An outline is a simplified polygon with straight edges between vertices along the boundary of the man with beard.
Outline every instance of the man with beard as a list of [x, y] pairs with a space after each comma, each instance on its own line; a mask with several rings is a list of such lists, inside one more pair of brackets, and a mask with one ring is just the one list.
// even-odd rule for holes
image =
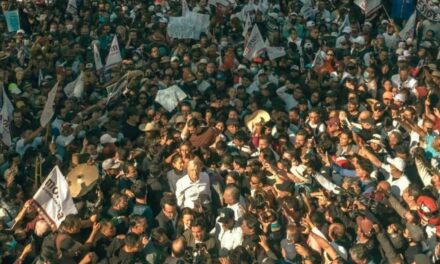
[[102, 164], [102, 169], [104, 173], [104, 174], [100, 183], [100, 186], [102, 191], [104, 195], [105, 200], [108, 201], [110, 200], [110, 195], [113, 193], [117, 192], [116, 176], [118, 175], [119, 171], [120, 163], [116, 162], [112, 159], [106, 159]]
[[128, 208], [128, 204], [127, 197], [124, 195], [118, 193], [114, 193], [111, 198], [111, 206], [107, 211], [107, 215], [115, 225], [116, 226], [117, 234], [121, 234], [126, 233], [128, 226], [128, 217], [129, 213]]

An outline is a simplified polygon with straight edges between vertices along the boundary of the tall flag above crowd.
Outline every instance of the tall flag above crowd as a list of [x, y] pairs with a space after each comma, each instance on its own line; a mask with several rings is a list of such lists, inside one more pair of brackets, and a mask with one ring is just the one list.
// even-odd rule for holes
[[116, 66], [123, 61], [122, 60], [122, 59], [118, 42], [117, 36], [115, 34], [111, 44], [109, 53], [106, 60], [106, 66], [105, 64], [106, 69], [109, 69]]
[[257, 25], [255, 24], [253, 28], [251, 33], [244, 50], [243, 55], [246, 59], [251, 60], [259, 55], [265, 51], [266, 46], [262, 36], [259, 30]]
[[381, 0], [356, 0], [355, 2], [364, 12], [366, 17], [370, 17], [371, 16], [381, 8], [382, 6]]
[[58, 89], [59, 84], [58, 81], [50, 91], [48, 95], [47, 100], [40, 118], [40, 123], [41, 127], [45, 127], [47, 125], [54, 115], [54, 106], [56, 94]]

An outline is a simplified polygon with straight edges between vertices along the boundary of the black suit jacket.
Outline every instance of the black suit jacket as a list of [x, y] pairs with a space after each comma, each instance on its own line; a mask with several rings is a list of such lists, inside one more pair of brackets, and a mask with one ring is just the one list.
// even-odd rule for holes
[[156, 226], [163, 228], [169, 239], [174, 240], [176, 237], [176, 227], [173, 223], [173, 221], [168, 218], [164, 215], [163, 211], [161, 211], [156, 217]]

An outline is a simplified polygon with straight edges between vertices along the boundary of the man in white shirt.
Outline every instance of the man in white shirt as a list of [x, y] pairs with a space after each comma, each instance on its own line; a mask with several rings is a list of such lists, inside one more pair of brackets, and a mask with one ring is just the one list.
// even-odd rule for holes
[[399, 37], [396, 31], [395, 26], [394, 24], [389, 23], [387, 26], [387, 31], [382, 34], [385, 40], [385, 44], [388, 49], [391, 49], [396, 48], [397, 45], [399, 40]]
[[408, 89], [411, 93], [415, 94], [417, 85], [417, 80], [410, 76], [407, 69], [400, 69], [399, 73], [392, 76], [391, 80], [393, 85], [394, 86], [398, 87], [399, 90], [404, 89]]
[[298, 37], [297, 32], [295, 28], [291, 28], [290, 30], [290, 34], [288, 38], [288, 43], [292, 43], [296, 44], [299, 54], [302, 54], [302, 39]]
[[391, 193], [397, 198], [402, 197], [404, 191], [410, 184], [410, 182], [406, 175], [404, 175], [405, 164], [404, 160], [399, 157], [393, 158], [388, 158], [387, 160], [388, 164], [382, 164], [381, 168], [389, 174], [389, 176], [387, 179], [391, 186]]
[[410, 185], [410, 181], [404, 173], [405, 167], [405, 162], [402, 158], [398, 157], [394, 158], [387, 158], [387, 163], [383, 163], [371, 152], [364, 147], [362, 147], [359, 153], [359, 155], [363, 156], [370, 160], [375, 167], [382, 169], [387, 175], [385, 175], [386, 180], [390, 183], [391, 187], [391, 192], [397, 199], [402, 199], [402, 195], [405, 189]]
[[234, 212], [234, 220], [240, 224], [243, 216], [244, 208], [240, 203], [240, 190], [234, 185], [228, 185], [225, 189], [223, 196], [224, 202], [227, 206], [227, 208], [231, 208]]
[[188, 164], [187, 175], [178, 180], [176, 184], [176, 194], [178, 206], [181, 208], [186, 207], [193, 209], [197, 206], [201, 206], [198, 202], [201, 194], [206, 194], [211, 199], [210, 181], [207, 173], [201, 172], [201, 162], [198, 160], [191, 160]]
[[227, 207], [220, 210], [219, 217], [217, 221], [218, 223], [211, 233], [213, 233], [218, 241], [220, 245], [219, 256], [222, 257], [227, 256], [228, 252], [234, 249], [242, 244], [243, 240], [243, 235], [242, 230], [240, 226], [236, 226], [234, 218], [235, 218], [234, 211], [230, 208]]

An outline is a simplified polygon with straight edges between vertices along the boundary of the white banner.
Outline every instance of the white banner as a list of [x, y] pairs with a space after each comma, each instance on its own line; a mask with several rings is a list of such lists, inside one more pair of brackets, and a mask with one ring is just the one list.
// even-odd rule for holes
[[256, 24], [254, 26], [243, 53], [243, 56], [249, 60], [251, 60], [256, 57], [261, 53], [265, 51], [266, 46], [259, 30]]
[[7, 25], [9, 33], [10, 32], [15, 32], [19, 30], [20, 28], [20, 19], [18, 10], [14, 10], [10, 11], [6, 11], [5, 10], [4, 15]]
[[399, 33], [399, 35], [402, 40], [406, 40], [408, 38], [413, 38], [415, 33], [416, 21], [416, 12], [418, 11], [414, 11], [414, 12], [408, 20], [405, 26]]
[[49, 174], [38, 190], [33, 197], [33, 204], [39, 212], [44, 213], [42, 214], [49, 219], [53, 227], [54, 225], [58, 228], [67, 215], [73, 214], [77, 214], [77, 210], [71, 197], [68, 184], [64, 176], [57, 166], [56, 165], [52, 171]]
[[116, 35], [114, 35], [110, 49], [106, 61], [106, 69], [110, 68], [114, 66], [115, 66], [121, 62], [122, 62], [122, 59], [119, 47], [118, 40]]
[[209, 15], [192, 12], [188, 11], [184, 17], [170, 17], [169, 22], [167, 27], [167, 31], [168, 35], [172, 38], [181, 39], [199, 39], [201, 33], [209, 33], [209, 26], [210, 22]]
[[417, 1], [417, 10], [424, 16], [430, 20], [437, 22], [440, 22], [440, 8], [438, 3], [434, 3], [434, 1], [432, 0], [421, 0]]
[[96, 43], [93, 43], [94, 58], [95, 66], [96, 71], [102, 70], [103, 66], [101, 58], [98, 47]]
[[12, 116], [14, 108], [7, 95], [5, 91], [3, 85], [2, 88], [2, 106], [0, 114], [1, 120], [0, 129], [0, 133], [2, 141], [5, 145], [9, 147], [12, 143], [10, 131], [10, 124], [12, 120]]
[[187, 97], [186, 93], [182, 90], [176, 85], [174, 85], [162, 90], [158, 91], [156, 96], [155, 101], [162, 105], [168, 112], [172, 111], [177, 107], [178, 103]]
[[40, 123], [41, 127], [45, 127], [49, 122], [52, 118], [54, 114], [54, 103], [56, 95], [58, 88], [58, 82], [57, 82], [48, 94], [47, 100], [44, 108], [40, 118]]

